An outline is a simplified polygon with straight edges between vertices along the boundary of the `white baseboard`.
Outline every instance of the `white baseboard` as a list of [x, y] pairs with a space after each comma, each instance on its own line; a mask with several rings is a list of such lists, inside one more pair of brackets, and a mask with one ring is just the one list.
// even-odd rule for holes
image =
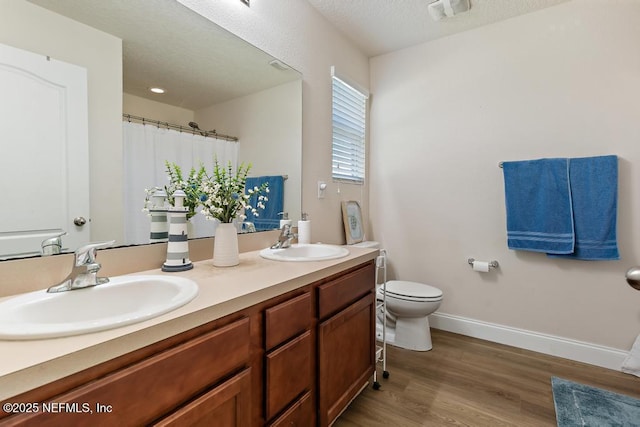
[[437, 312], [429, 316], [430, 327], [489, 341], [512, 346], [594, 365], [614, 370], [620, 371], [622, 363], [628, 353], [617, 349], [551, 335], [515, 328]]

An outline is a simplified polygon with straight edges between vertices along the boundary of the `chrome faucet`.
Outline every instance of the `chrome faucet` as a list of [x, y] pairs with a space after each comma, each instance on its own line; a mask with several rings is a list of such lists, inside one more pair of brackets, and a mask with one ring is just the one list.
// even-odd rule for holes
[[105, 277], [97, 277], [97, 273], [102, 266], [96, 262], [96, 250], [109, 247], [115, 243], [115, 240], [109, 241], [89, 244], [79, 248], [75, 251], [74, 264], [72, 270], [67, 277], [60, 284], [52, 286], [46, 290], [49, 293], [56, 293], [85, 288], [106, 283], [110, 280]]
[[242, 231], [249, 233], [253, 233], [256, 232], [256, 228], [254, 223], [245, 221], [246, 222], [242, 222]]
[[52, 237], [50, 237], [42, 241], [41, 246], [41, 252], [43, 256], [47, 256], [61, 253], [62, 245], [62, 236], [68, 234], [64, 231]]
[[296, 236], [291, 230], [291, 224], [284, 224], [281, 229], [281, 232], [278, 238], [278, 241], [271, 246], [271, 249], [280, 249], [287, 248], [291, 246], [291, 242]]

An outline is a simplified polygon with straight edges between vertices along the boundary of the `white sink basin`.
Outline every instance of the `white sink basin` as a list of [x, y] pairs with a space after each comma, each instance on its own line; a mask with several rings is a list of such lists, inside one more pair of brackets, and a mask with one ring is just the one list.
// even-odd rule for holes
[[349, 255], [349, 249], [339, 246], [324, 244], [292, 244], [289, 248], [279, 249], [275, 249], [267, 248], [260, 251], [260, 256], [267, 259], [279, 261], [299, 262], [310, 261], [318, 261], [335, 259], [344, 257]]
[[47, 338], [75, 335], [115, 328], [143, 321], [171, 311], [191, 301], [198, 294], [198, 287], [196, 283], [186, 278], [158, 275], [141, 276], [113, 276], [108, 283], [88, 288], [57, 293], [48, 293], [44, 290], [26, 293], [0, 302], [0, 339], [9, 340], [23, 340]]

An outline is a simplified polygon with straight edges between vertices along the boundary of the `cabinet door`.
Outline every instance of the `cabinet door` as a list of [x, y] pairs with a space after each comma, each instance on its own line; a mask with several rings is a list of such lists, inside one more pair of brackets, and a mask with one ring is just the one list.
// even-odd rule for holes
[[311, 392], [307, 392], [283, 414], [271, 424], [268, 427], [312, 427], [315, 425], [313, 408], [313, 401]]
[[165, 427], [179, 427], [183, 426], [202, 427], [216, 426], [223, 427], [244, 427], [250, 425], [251, 406], [250, 389], [250, 368], [248, 368], [175, 412], [155, 425]]
[[310, 327], [312, 318], [311, 294], [308, 292], [305, 293], [275, 306], [265, 310], [265, 346], [266, 350], [270, 350], [291, 338], [301, 333]]
[[310, 389], [312, 382], [312, 350], [311, 333], [308, 331], [278, 349], [269, 353], [266, 357], [266, 416], [268, 420], [275, 416], [303, 392]]
[[318, 330], [319, 408], [320, 426], [328, 426], [343, 410], [349, 403], [362, 389], [372, 374], [375, 366], [375, 298], [372, 292], [319, 325]]

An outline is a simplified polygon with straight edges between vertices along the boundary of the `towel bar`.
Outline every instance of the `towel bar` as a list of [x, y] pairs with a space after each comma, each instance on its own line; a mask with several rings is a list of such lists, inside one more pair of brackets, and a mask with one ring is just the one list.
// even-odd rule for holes
[[[497, 260], [493, 260], [489, 262], [489, 267], [492, 268], [498, 268], [499, 266], [499, 264]], [[471, 266], [473, 266], [473, 262], [476, 260], [473, 258], [469, 258], [468, 260], [468, 264]]]

